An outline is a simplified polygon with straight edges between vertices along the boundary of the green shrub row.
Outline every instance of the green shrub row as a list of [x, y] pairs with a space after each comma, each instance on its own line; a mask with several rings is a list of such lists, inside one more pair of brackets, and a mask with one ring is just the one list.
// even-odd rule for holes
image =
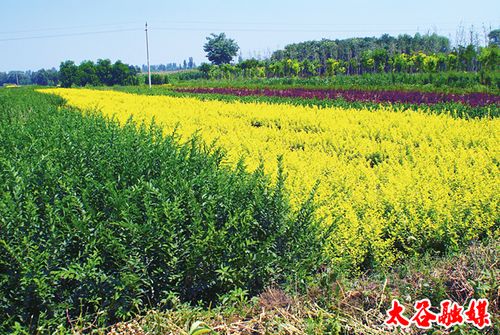
[[[151, 84], [154, 85], [159, 85], [168, 84], [169, 82], [169, 76], [166, 74], [152, 73], [151, 76]], [[143, 80], [140, 80], [146, 85], [150, 84], [149, 83], [149, 78], [148, 74], [144, 74], [146, 75], [141, 75], [143, 78]]]
[[152, 307], [164, 308], [172, 295], [188, 302], [216, 303], [220, 296], [235, 289], [241, 289], [253, 295], [272, 283], [280, 284], [288, 280], [304, 281], [315, 272], [322, 261], [322, 232], [314, 218], [314, 201], [308, 200], [298, 211], [292, 211], [283, 185], [284, 175], [281, 170], [276, 184], [271, 184], [261, 168], [252, 174], [246, 173], [242, 162], [235, 170], [224, 165], [224, 153], [213, 145], [206, 146], [194, 138], [186, 142], [174, 134], [163, 136], [160, 127], [139, 125], [130, 120], [124, 127], [95, 113], [84, 116], [78, 111], [67, 108], [61, 99], [24, 89], [0, 89], [0, 334], [22, 329], [31, 333], [52, 333], [56, 328], [69, 329], [71, 320], [106, 325]]
[[256, 88], [269, 87], [278, 88], [301, 87], [307, 88], [344, 89], [401, 90], [454, 93], [486, 92], [499, 94], [500, 88], [500, 71], [467, 72], [449, 71], [450, 72], [426, 73], [370, 73], [359, 75], [316, 76], [307, 78], [294, 77], [278, 78], [257, 78], [207, 79], [199, 78], [193, 74], [188, 77], [172, 77], [172, 82], [180, 86], [213, 87], [233, 87]]

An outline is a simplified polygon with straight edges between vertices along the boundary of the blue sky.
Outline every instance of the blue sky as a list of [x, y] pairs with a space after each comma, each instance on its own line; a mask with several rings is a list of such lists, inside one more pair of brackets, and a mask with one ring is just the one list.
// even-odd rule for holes
[[338, 1], [315, 0], [303, 1], [290, 0], [286, 1], [268, 0], [238, 1], [221, 0], [211, 1], [191, 0], [185, 1], [147, 0], [143, 1], [121, 0], [24, 0], [0, 1], [0, 71], [58, 67], [62, 60], [70, 59], [79, 62], [89, 59], [107, 58], [137, 65], [145, 63], [144, 21], [148, 21], [150, 28], [150, 51], [152, 64], [179, 62], [191, 56], [199, 63], [206, 60], [202, 47], [209, 33], [225, 31], [227, 35], [237, 41], [245, 58], [259, 54], [263, 56], [289, 43], [322, 38], [342, 38], [358, 36], [379, 36], [384, 32], [391, 34], [436, 32], [454, 39], [460, 23], [468, 28], [473, 24], [482, 39], [483, 25], [497, 29], [500, 25], [500, 1], [490, 0], [467, 1], [463, 0], [448, 1], [430, 0], [408, 1], [395, 0], [377, 1], [362, 0]]

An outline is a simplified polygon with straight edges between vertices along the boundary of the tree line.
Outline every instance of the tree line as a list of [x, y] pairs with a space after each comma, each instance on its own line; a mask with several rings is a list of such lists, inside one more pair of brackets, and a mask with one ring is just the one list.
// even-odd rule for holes
[[44, 86], [47, 85], [54, 86], [58, 85], [59, 81], [59, 73], [57, 69], [54, 68], [50, 69], [41, 69], [37, 71], [18, 71], [0, 72], [0, 86], [5, 84], [28, 85], [40, 85]]
[[359, 59], [351, 59], [350, 63], [341, 59], [329, 58], [325, 59], [324, 63], [307, 59], [301, 60], [288, 58], [281, 60], [265, 60], [261, 61], [253, 59], [245, 60], [237, 64], [223, 64], [217, 65], [205, 63], [198, 68], [206, 78], [217, 79], [229, 79], [237, 77], [251, 78], [290, 77], [302, 77], [348, 75], [374, 73], [431, 73], [455, 71], [482, 72], [494, 72], [499, 70], [500, 58], [500, 48], [496, 46], [483, 47], [479, 51], [468, 46], [457, 53], [453, 52], [448, 53], [426, 54], [420, 51], [409, 54], [403, 53], [390, 56], [383, 50], [366, 50]]
[[[193, 57], [189, 57], [188, 60], [184, 60], [183, 62], [178, 64], [176, 62], [164, 64], [150, 65], [150, 70], [153, 72], [167, 72], [172, 71], [187, 70], [196, 68], [196, 64], [194, 61]], [[141, 68], [142, 72], [148, 73], [147, 72], [148, 70], [147, 65], [143, 64]]]
[[[256, 78], [263, 77], [301, 77], [347, 75], [358, 75], [370, 73], [431, 73], [448, 71], [487, 72], [499, 71], [500, 51], [498, 40], [499, 31], [490, 31], [490, 44], [485, 47], [473, 44], [451, 47], [450, 40], [446, 37], [435, 34], [421, 35], [417, 33], [413, 36], [405, 34], [394, 37], [385, 34], [380, 37], [351, 38], [342, 40], [332, 40], [310, 41], [287, 45], [283, 50], [275, 51], [269, 59], [265, 60], [248, 59], [235, 64], [230, 64], [230, 60], [234, 57], [237, 46], [232, 52], [230, 58], [226, 57], [224, 62], [217, 59], [211, 59], [211, 54], [206, 49], [215, 37], [226, 38], [223, 34], [213, 36], [205, 46], [205, 51], [212, 64], [203, 63], [199, 68], [206, 78], [221, 79], [228, 79], [236, 77]], [[231, 54], [227, 47], [218, 47], [213, 53], [217, 55], [222, 53]], [[235, 44], [232, 40], [226, 39], [226, 44]]]
[[[498, 62], [498, 50], [495, 43], [490, 43], [489, 47], [483, 48], [476, 44], [460, 45], [452, 48], [450, 41], [447, 37], [432, 34], [422, 35], [418, 33], [413, 36], [406, 34], [395, 37], [385, 34], [380, 37], [351, 38], [342, 40], [332, 40], [310, 41], [288, 45], [282, 50], [275, 51], [271, 57], [271, 61], [285, 61], [289, 60], [303, 62], [302, 70], [306, 72], [310, 69], [317, 71], [319, 75], [335, 73], [356, 74], [390, 72], [410, 72], [467, 71], [492, 70], [494, 61]], [[495, 36], [495, 30], [489, 34]], [[297, 68], [297, 64], [291, 67]]]
[[323, 39], [319, 41], [309, 41], [287, 45], [283, 50], [278, 50], [273, 53], [271, 57], [271, 61], [279, 61], [289, 59], [301, 61], [307, 60], [313, 62], [318, 62], [326, 67], [328, 59], [333, 59], [338, 60], [344, 63], [349, 67], [347, 73], [353, 73], [363, 67], [363, 61], [369, 58], [381, 59], [399, 54], [412, 54], [416, 52], [421, 52], [426, 54], [447, 53], [450, 51], [450, 42], [448, 38], [436, 34], [426, 35], [421, 35], [417, 33], [413, 37], [406, 34], [395, 37], [385, 34], [380, 37], [351, 38], [340, 40], [335, 40]]
[[119, 60], [112, 64], [109, 59], [100, 59], [95, 63], [92, 61], [84, 61], [77, 65], [72, 61], [69, 60], [61, 63], [59, 73], [60, 84], [62, 87], [81, 86], [102, 86], [125, 85], [138, 85], [139, 81], [137, 76], [138, 70], [135, 66], [125, 64]]
[[[77, 86], [102, 86], [125, 85], [138, 85], [141, 79], [136, 75], [142, 72], [147, 73], [147, 66], [142, 64], [142, 67], [125, 64], [118, 60], [114, 64], [108, 59], [99, 59], [96, 63], [89, 61], [83, 61], [78, 65], [71, 61], [65, 61], [60, 64], [59, 71], [55, 68], [49, 69], [41, 69], [37, 71], [18, 71], [0, 72], [0, 86], [7, 84], [24, 85], [56, 86], [60, 85], [64, 87]], [[191, 56], [181, 64], [173, 63], [154, 65], [151, 66], [151, 72], [160, 72], [175, 71], [187, 69], [193, 69], [197, 67]], [[153, 74], [152, 77], [153, 84], [160, 84], [168, 82], [168, 79], [164, 76]]]
[[78, 65], [74, 62], [70, 60], [65, 61], [60, 64], [59, 70], [53, 68], [49, 70], [43, 69], [36, 71], [20, 71], [0, 72], [0, 85], [8, 84], [27, 85], [55, 86], [59, 85], [63, 87], [80, 86], [102, 86], [125, 85], [139, 85], [139, 79], [137, 75], [140, 71], [139, 67], [126, 64], [119, 60], [113, 63], [108, 59], [100, 59], [95, 63], [92, 61], [83, 61]]

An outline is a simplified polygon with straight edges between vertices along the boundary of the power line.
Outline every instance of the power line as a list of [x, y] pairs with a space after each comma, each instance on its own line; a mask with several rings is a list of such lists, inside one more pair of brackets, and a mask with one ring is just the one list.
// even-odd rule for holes
[[[239, 32], [281, 32], [285, 33], [287, 32], [316, 33], [320, 32], [325, 33], [346, 33], [367, 32], [378, 32], [373, 30], [311, 30], [289, 29], [268, 29], [248, 28], [234, 29], [218, 28], [220, 29], [213, 28], [209, 29], [205, 28], [193, 28], [171, 27], [157, 27], [152, 30], [167, 31], [211, 31], [215, 30]], [[44, 35], [35, 36], [13, 37], [0, 39], [0, 42], [9, 41], [43, 39], [78, 36], [92, 35], [123, 32], [139, 31], [139, 28], [132, 28], [130, 29], [120, 29], [96, 31], [89, 32], [71, 33]], [[405, 31], [412, 32], [416, 30], [400, 30], [393, 30], [397, 32], [403, 32]], [[390, 30], [380, 30], [379, 32], [390, 32]]]
[[23, 37], [17, 37], [0, 39], [0, 42], [7, 41], [21, 40], [42, 39], [51, 38], [66, 37], [77, 36], [92, 35], [101, 34], [114, 33], [121, 32], [140, 31], [140, 29], [136, 28], [132, 29], [119, 29], [113, 30], [95, 31], [91, 32], [71, 33], [64, 34], [46, 35], [37, 36]]
[[118, 26], [134, 24], [139, 22], [141, 21], [128, 21], [130, 22], [112, 23], [102, 24], [90, 25], [68, 26], [64, 27], [42, 28], [38, 29], [24, 30], [10, 31], [6, 31], [0, 32], [1, 35], [10, 34], [18, 34], [34, 32], [56, 31], [61, 30], [68, 30], [84, 28], [92, 28], [110, 26]]
[[434, 25], [453, 25], [468, 24], [466, 25], [475, 24], [485, 24], [485, 22], [475, 22], [471, 21], [465, 22], [466, 21], [456, 22], [430, 22], [408, 23], [409, 22], [401, 23], [369, 23], [365, 22], [355, 23], [307, 23], [281, 22], [256, 22], [258, 21], [250, 22], [231, 22], [209, 21], [171, 21], [153, 20], [150, 22], [162, 23], [185, 24], [207, 24], [230, 25], [260, 25], [281, 26], [411, 26]]
[[[219, 25], [241, 25], [274, 26], [285, 26], [304, 27], [313, 26], [317, 27], [322, 26], [334, 27], [357, 26], [375, 26], [379, 27], [384, 26], [390, 26], [394, 27], [403, 26], [412, 26], [416, 27], [421, 26], [466, 25], [485, 25], [485, 22], [462, 21], [458, 22], [442, 22], [396, 23], [369, 23], [365, 22], [355, 23], [306, 23], [284, 22], [259, 22], [255, 21], [239, 22], [227, 22], [198, 20], [194, 21], [170, 21], [158, 20], [152, 22], [186, 25], [198, 24]], [[113, 26], [128, 25], [137, 23], [141, 21], [129, 21], [127, 22], [113, 23], [89, 25], [69, 26], [63, 27], [43, 28], [27, 30], [7, 31], [0, 31], [0, 35], [11, 34], [18, 34], [36, 32], [66, 30], [85, 28], [90, 28], [108, 26]], [[178, 29], [199, 29], [197, 28], [184, 27], [182, 28], [175, 28]], [[244, 30], [253, 28], [234, 28]], [[491, 26], [491, 22], [486, 23]]]
[[[311, 29], [307, 30], [301, 29], [270, 29], [248, 28], [224, 28], [220, 27], [216, 28], [189, 28], [167, 27], [157, 27], [152, 30], [180, 31], [199, 31], [203, 32], [208, 31], [215, 31], [213, 30], [222, 31], [245, 32], [281, 32], [285, 33], [289, 32], [310, 33], [371, 33], [396, 32], [414, 32], [421, 29], [418, 28], [412, 29], [396, 29], [390, 30], [386, 29], [376, 30], [371, 29], [357, 30], [339, 30], [317, 29]], [[456, 31], [456, 29], [437, 29], [437, 31]], [[430, 31], [431, 29], [425, 29]]]
[[[262, 28], [234, 28], [214, 27], [208, 28], [186, 27], [174, 27], [153, 27], [152, 30], [165, 31], [196, 31], [200, 32], [219, 31], [244, 32], [280, 33], [365, 33], [409, 33], [421, 30], [425, 31], [450, 32], [455, 32], [457, 29], [422, 29], [418, 27], [414, 29], [334, 29], [284, 29]], [[8, 41], [42, 39], [78, 36], [92, 35], [123, 32], [139, 31], [139, 28], [126, 28], [122, 29], [118, 29], [84, 32], [65, 33], [59, 34], [32, 36], [11, 37], [0, 39], [0, 42]], [[201, 21], [185, 21], [188, 23], [203, 22]], [[62, 29], [64, 28], [53, 28], [55, 30]], [[48, 28], [47, 30], [52, 30], [52, 28]], [[116, 24], [108, 24], [111, 25], [118, 25]], [[106, 26], [107, 24], [100, 26]], [[25, 32], [29, 32], [27, 29]]]

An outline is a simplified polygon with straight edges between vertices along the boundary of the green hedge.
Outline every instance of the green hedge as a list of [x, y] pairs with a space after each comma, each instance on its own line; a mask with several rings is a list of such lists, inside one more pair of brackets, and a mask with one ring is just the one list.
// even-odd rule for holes
[[35, 333], [48, 333], [59, 327], [68, 327], [67, 318], [104, 325], [123, 319], [151, 307], [161, 308], [172, 294], [188, 302], [216, 302], [221, 295], [239, 287], [253, 295], [272, 283], [281, 283], [290, 278], [300, 281], [313, 274], [321, 262], [322, 239], [319, 225], [313, 218], [314, 205], [311, 199], [297, 211], [292, 211], [283, 186], [283, 172], [273, 186], [259, 168], [253, 175], [246, 172], [242, 163], [233, 170], [224, 165], [224, 153], [214, 146], [205, 146], [195, 138], [182, 145], [175, 134], [165, 137], [157, 126], [139, 126], [131, 121], [121, 128], [116, 122], [95, 114], [85, 116], [64, 106], [62, 100], [25, 89], [0, 90], [0, 334], [22, 329]]
[[496, 71], [490, 72], [462, 72], [451, 71], [447, 72], [427, 73], [377, 73], [358, 75], [317, 76], [306, 78], [297, 77], [277, 78], [256, 78], [210, 79], [203, 78], [201, 71], [198, 76], [192, 75], [188, 77], [172, 77], [172, 82], [179, 86], [216, 87], [234, 87], [257, 88], [265, 87], [282, 88], [296, 87], [313, 88], [321, 88], [387, 90], [401, 90], [454, 93], [485, 92], [499, 94], [500, 86], [500, 72]]

